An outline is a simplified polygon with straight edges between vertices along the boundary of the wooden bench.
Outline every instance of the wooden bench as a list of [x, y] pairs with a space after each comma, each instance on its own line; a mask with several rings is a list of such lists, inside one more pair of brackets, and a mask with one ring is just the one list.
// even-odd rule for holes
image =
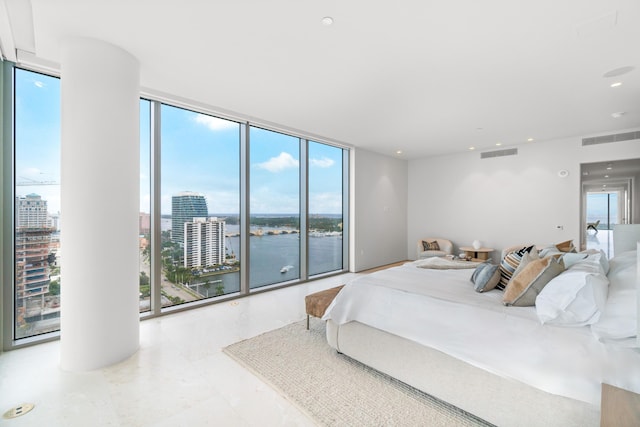
[[321, 318], [335, 297], [344, 286], [344, 285], [343, 285], [310, 294], [305, 297], [305, 303], [307, 316], [306, 329], [309, 330], [309, 320], [310, 316]]

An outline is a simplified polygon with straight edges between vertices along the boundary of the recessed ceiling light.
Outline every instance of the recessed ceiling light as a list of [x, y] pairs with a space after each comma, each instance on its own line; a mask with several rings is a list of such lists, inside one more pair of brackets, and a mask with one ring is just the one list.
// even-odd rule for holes
[[618, 87], [622, 85], [622, 82], [616, 82], [614, 83], [613, 83], [609, 86], [613, 88], [614, 88]]
[[609, 178], [609, 175], [604, 175], [604, 178]]
[[602, 76], [606, 78], [621, 76], [634, 70], [636, 68], [632, 66], [625, 66], [615, 69], [611, 70], [607, 72]]
[[529, 138], [528, 137], [527, 142], [531, 142], [535, 140], [533, 138]]
[[494, 145], [499, 146], [503, 145], [501, 144], [503, 143], [498, 142]]
[[396, 153], [398, 155], [400, 155], [404, 152], [401, 150], [397, 150]]
[[625, 115], [627, 113], [623, 111], [624, 112], [615, 112], [610, 115], [614, 118], [619, 118]]
[[612, 170], [612, 165], [610, 164], [608, 164], [606, 168], [608, 170]]
[[473, 146], [471, 146], [467, 149], [471, 150], [475, 150], [475, 147]]
[[327, 17], [323, 17], [321, 21], [324, 26], [331, 26], [334, 22], [333, 18], [329, 16], [325, 16]]

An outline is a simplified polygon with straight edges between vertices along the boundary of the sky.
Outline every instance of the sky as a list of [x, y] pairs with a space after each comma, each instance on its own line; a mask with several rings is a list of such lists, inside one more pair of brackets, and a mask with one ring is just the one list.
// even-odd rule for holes
[[[206, 198], [210, 214], [237, 214], [239, 210], [240, 164], [240, 127], [238, 123], [162, 104], [161, 116], [161, 214], [171, 215], [171, 196], [183, 191], [191, 191], [203, 194]], [[58, 79], [24, 70], [16, 69], [16, 179], [17, 183], [51, 181], [60, 183], [60, 84]], [[299, 212], [299, 175], [300, 155], [298, 138], [259, 128], [250, 127], [250, 210], [252, 214], [269, 213], [295, 214]], [[325, 144], [309, 142], [309, 213], [342, 213], [342, 150]], [[150, 101], [140, 100], [140, 212], [150, 212]], [[47, 200], [49, 213], [60, 212], [60, 185], [17, 185], [16, 194], [20, 196], [35, 192]]]

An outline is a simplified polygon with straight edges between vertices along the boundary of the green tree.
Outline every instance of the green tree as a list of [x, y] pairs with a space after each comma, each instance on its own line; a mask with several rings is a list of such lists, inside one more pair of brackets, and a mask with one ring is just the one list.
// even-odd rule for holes
[[142, 271], [140, 273], [139, 282], [140, 286], [150, 285], [150, 279], [146, 272]]
[[60, 284], [59, 280], [52, 280], [49, 285], [49, 295], [56, 296], [60, 294]]
[[216, 287], [216, 296], [220, 296], [224, 294], [224, 285], [221, 283], [219, 283]]

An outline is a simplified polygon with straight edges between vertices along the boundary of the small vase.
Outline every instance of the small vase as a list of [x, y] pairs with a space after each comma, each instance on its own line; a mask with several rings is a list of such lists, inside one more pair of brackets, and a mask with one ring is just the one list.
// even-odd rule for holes
[[477, 250], [481, 248], [482, 247], [482, 243], [478, 240], [474, 240], [472, 243], [472, 247]]

